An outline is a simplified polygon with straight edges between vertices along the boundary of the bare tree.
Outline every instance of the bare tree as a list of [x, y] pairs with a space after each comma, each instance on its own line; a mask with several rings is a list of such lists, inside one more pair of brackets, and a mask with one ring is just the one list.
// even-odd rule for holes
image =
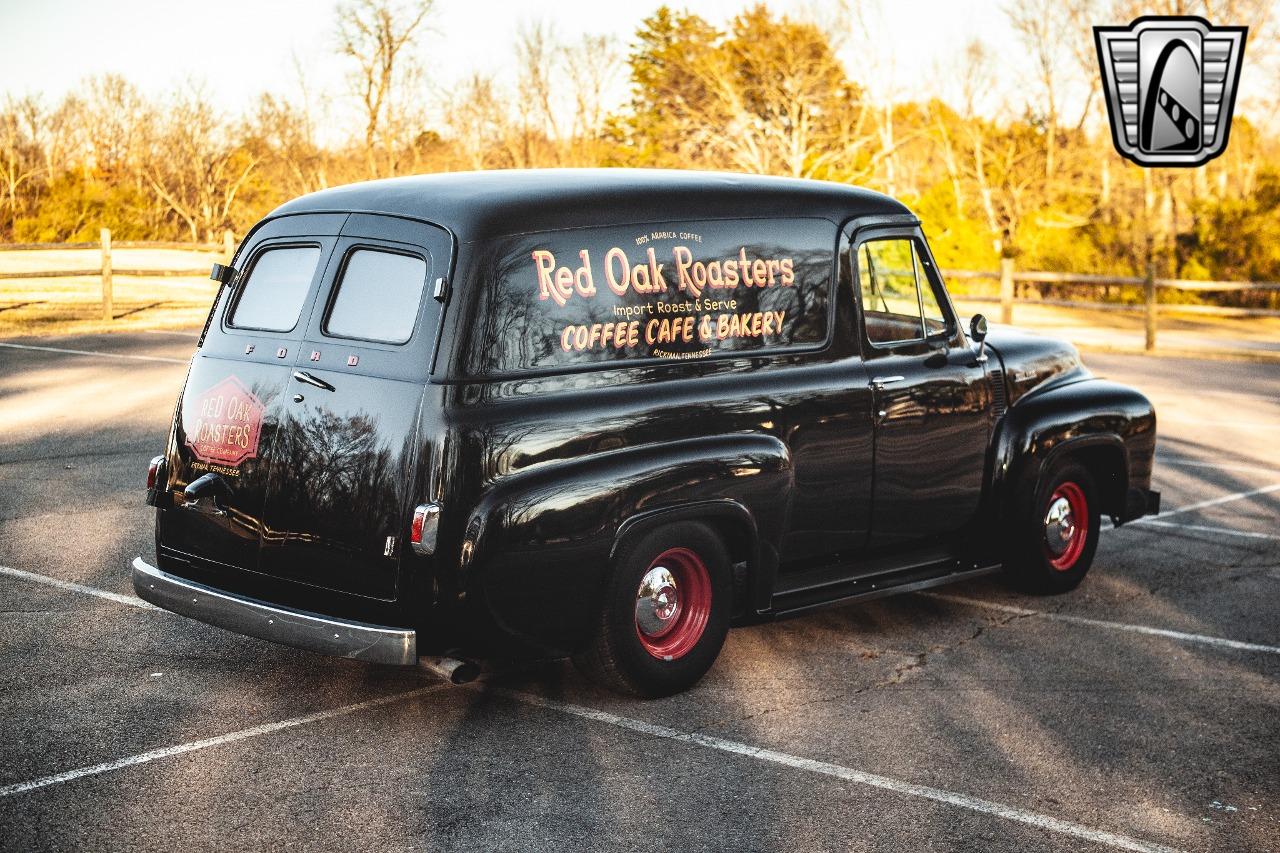
[[246, 120], [243, 134], [247, 142], [253, 142], [259, 146], [258, 157], [278, 165], [288, 182], [285, 188], [290, 196], [321, 190], [326, 184], [326, 154], [316, 143], [312, 126], [304, 109], [270, 93], [264, 93], [259, 99], [254, 113]]
[[[588, 35], [577, 45], [568, 45], [563, 48], [564, 66], [574, 105], [574, 115], [571, 133], [573, 138], [588, 146], [598, 138], [602, 130], [606, 113], [606, 99], [608, 91], [618, 77], [619, 58], [612, 39], [602, 35], [596, 36]], [[581, 153], [590, 162], [592, 152], [588, 150]]]
[[362, 106], [365, 118], [364, 147], [370, 176], [380, 175], [382, 171], [377, 154], [379, 146], [389, 153], [394, 146], [393, 140], [403, 129], [404, 117], [401, 110], [404, 105], [401, 89], [408, 90], [420, 75], [420, 69], [410, 56], [403, 53], [415, 43], [434, 4], [434, 0], [410, 0], [405, 6], [393, 0], [357, 0], [338, 8], [338, 34], [341, 54], [355, 61], [356, 67], [351, 79], [352, 87]]
[[508, 118], [508, 106], [492, 77], [474, 73], [447, 98], [446, 109], [453, 136], [467, 165], [473, 169], [483, 169], [493, 164], [494, 155], [503, 145], [511, 130]]
[[1063, 66], [1065, 61], [1062, 33], [1062, 0], [1018, 0], [1004, 9], [1012, 26], [1030, 52], [1044, 99], [1040, 116], [1044, 126], [1045, 150], [1044, 176], [1051, 179], [1056, 165], [1057, 131], [1059, 123], [1059, 102], [1061, 95]]
[[224, 141], [230, 135], [201, 91], [193, 90], [179, 95], [165, 112], [165, 119], [156, 121], [148, 128], [146, 156], [140, 167], [148, 187], [160, 201], [182, 221], [192, 241], [213, 241], [217, 230], [228, 226], [236, 198], [260, 162], [260, 158], [245, 148]]
[[550, 24], [540, 20], [519, 26], [514, 53], [518, 69], [517, 104], [524, 133], [524, 160], [530, 159], [533, 146], [540, 137], [552, 143], [555, 161], [558, 166], [563, 160], [558, 144], [562, 137], [554, 101], [557, 88], [557, 57], [561, 46], [555, 41]]
[[113, 175], [124, 175], [131, 171], [137, 159], [140, 141], [146, 126], [151, 119], [151, 108], [134, 85], [119, 75], [108, 74], [88, 80], [83, 99], [89, 153], [93, 166], [101, 172]]
[[0, 223], [11, 228], [21, 212], [21, 206], [29, 194], [25, 192], [25, 186], [44, 173], [44, 164], [37, 138], [37, 129], [45, 114], [38, 101], [33, 96], [20, 99], [8, 98], [0, 112], [0, 178], [3, 182], [4, 205], [8, 216], [0, 219]]

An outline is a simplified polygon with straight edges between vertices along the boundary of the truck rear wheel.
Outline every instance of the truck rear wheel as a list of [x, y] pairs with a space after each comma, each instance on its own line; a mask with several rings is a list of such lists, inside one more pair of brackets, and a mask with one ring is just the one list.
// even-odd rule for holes
[[1068, 591], [1079, 585], [1091, 566], [1098, 542], [1101, 520], [1095, 483], [1088, 469], [1077, 462], [1067, 460], [1054, 466], [1042, 480], [1029, 514], [1020, 521], [1012, 533], [1010, 554], [1005, 569], [1013, 584], [1024, 591], [1040, 594], [1056, 594]]
[[728, 629], [731, 606], [730, 562], [725, 546], [709, 527], [695, 522], [676, 522], [651, 531], [623, 545], [617, 554], [600, 617], [589, 645], [574, 658], [575, 665], [589, 677], [608, 688], [647, 697], [667, 696], [690, 688], [711, 668], [722, 646]]

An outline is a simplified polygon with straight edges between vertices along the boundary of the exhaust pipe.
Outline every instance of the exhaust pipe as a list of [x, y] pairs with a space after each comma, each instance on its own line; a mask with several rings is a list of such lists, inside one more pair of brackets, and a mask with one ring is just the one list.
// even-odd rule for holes
[[480, 674], [480, 667], [477, 663], [446, 656], [421, 656], [419, 660], [419, 664], [444, 680], [455, 685], [462, 685], [475, 680]]

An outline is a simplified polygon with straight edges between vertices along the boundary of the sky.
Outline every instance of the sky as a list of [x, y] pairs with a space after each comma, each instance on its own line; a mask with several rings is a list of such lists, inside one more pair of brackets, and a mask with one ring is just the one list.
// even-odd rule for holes
[[[0, 91], [11, 94], [43, 93], [51, 99], [62, 95], [86, 76], [115, 71], [157, 95], [189, 80], [201, 81], [219, 105], [231, 110], [265, 90], [296, 90], [295, 58], [310, 78], [325, 86], [342, 85], [342, 63], [335, 55], [334, 0], [225, 0], [215, 3], [180, 0], [0, 0]], [[560, 0], [546, 5], [508, 0], [438, 0], [418, 52], [430, 76], [444, 86], [480, 71], [507, 76], [513, 67], [509, 54], [520, 24], [540, 19], [552, 23], [559, 38], [567, 43], [584, 34], [608, 34], [627, 44], [641, 19], [661, 4], [655, 0], [620, 2], [605, 0]], [[886, 28], [895, 52], [905, 59], [896, 68], [914, 87], [924, 83], [933, 66], [928, 58], [946, 54], [949, 45], [966, 43], [968, 35], [992, 35], [996, 42], [1008, 35], [998, 4], [918, 2], [892, 3], [901, 25]], [[745, 7], [750, 0], [691, 0], [671, 5], [695, 12], [721, 24]], [[806, 0], [772, 0], [774, 10], [836, 9], [837, 3]]]
[[[0, 0], [0, 95], [42, 94], [47, 104], [55, 101], [85, 78], [107, 72], [120, 73], [151, 95], [161, 95], [187, 83], [202, 85], [216, 107], [234, 116], [265, 90], [297, 97], [300, 67], [313, 94], [340, 96], [344, 89], [344, 63], [335, 53], [335, 0], [222, 0], [216, 3], [181, 0]], [[1027, 72], [1025, 51], [1010, 48], [1018, 43], [997, 0], [937, 2], [933, 0], [857, 0], [877, 36], [851, 39], [842, 53], [853, 79], [896, 100], [948, 96], [947, 60], [975, 37], [983, 40], [1001, 56], [1006, 99], [1024, 97], [1018, 75]], [[428, 31], [416, 50], [431, 83], [442, 91], [478, 71], [509, 81], [515, 77], [511, 50], [519, 25], [540, 19], [550, 23], [561, 42], [570, 43], [585, 34], [609, 34], [625, 47], [641, 19], [659, 5], [658, 0], [560, 0], [545, 4], [504, 0], [437, 0]], [[699, 14], [716, 24], [724, 24], [751, 0], [690, 0], [670, 4]], [[772, 9], [841, 21], [840, 0], [770, 0]], [[1242, 95], [1266, 82], [1252, 77], [1246, 61]], [[625, 95], [625, 70], [619, 69], [616, 97]]]

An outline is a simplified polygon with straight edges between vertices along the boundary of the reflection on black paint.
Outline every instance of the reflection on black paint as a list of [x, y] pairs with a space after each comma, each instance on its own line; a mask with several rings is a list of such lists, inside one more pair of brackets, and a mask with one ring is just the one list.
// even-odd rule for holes
[[[381, 442], [375, 417], [363, 413], [344, 418], [326, 409], [309, 411], [304, 419], [288, 416], [278, 433], [274, 462], [284, 470], [283, 480], [292, 486], [274, 497], [273, 506], [283, 513], [281, 520], [289, 522], [282, 530], [267, 531], [264, 538], [277, 540], [287, 538], [307, 540], [329, 539], [331, 546], [353, 549], [350, 541], [364, 539], [382, 529], [383, 520], [395, 513], [395, 493], [391, 486], [391, 453]], [[354, 507], [362, 507], [365, 511], [351, 515]]]
[[338, 589], [390, 598], [395, 592], [395, 559], [383, 556], [386, 535], [398, 529], [404, 459], [413, 436], [389, 435], [376, 416], [362, 410], [342, 415], [327, 408], [309, 407], [286, 415], [280, 423], [272, 453], [273, 481], [288, 487], [272, 489], [263, 532], [262, 569], [268, 573]]

